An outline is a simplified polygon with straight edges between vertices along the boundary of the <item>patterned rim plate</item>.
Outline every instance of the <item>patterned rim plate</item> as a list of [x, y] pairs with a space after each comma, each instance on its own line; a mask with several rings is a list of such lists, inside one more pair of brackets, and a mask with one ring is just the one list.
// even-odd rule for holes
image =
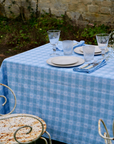
[[74, 64], [78, 62], [77, 58], [73, 56], [57, 56], [59, 57], [55, 57], [50, 61], [54, 64], [59, 65], [61, 66], [62, 64], [62, 66]]
[[71, 67], [78, 66], [84, 63], [85, 62], [84, 59], [80, 58], [81, 57], [76, 57], [77, 61], [77, 63], [68, 65], [57, 65], [53, 63], [52, 64], [52, 59], [54, 58], [50, 58], [46, 61], [47, 63], [48, 64], [52, 66], [59, 67], [64, 67], [62, 68], [67, 67]]
[[[78, 47], [74, 49], [74, 51], [75, 53], [83, 55], [83, 53], [80, 49], [82, 48], [80, 47]], [[100, 52], [95, 52], [94, 56], [95, 55], [100, 55], [102, 53]], [[105, 52], [107, 53], [109, 50], [107, 48]]]

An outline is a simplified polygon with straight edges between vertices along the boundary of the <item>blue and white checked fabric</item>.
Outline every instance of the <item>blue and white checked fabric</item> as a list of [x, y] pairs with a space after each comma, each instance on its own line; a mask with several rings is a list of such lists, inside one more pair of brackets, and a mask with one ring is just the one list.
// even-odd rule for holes
[[[98, 131], [98, 121], [101, 117], [107, 126], [110, 134], [112, 133], [112, 125], [114, 113], [114, 59], [108, 62], [107, 65], [94, 72], [90, 74], [75, 72], [74, 73], [73, 68], [59, 68], [48, 65], [45, 61], [50, 58], [49, 54], [52, 53], [52, 46], [49, 44], [47, 44], [34, 49], [8, 58], [3, 61], [1, 68], [1, 72], [3, 75], [3, 82], [9, 86], [13, 90], [16, 95], [17, 99], [17, 105], [14, 113], [26, 113], [36, 115], [44, 119], [47, 125], [47, 130], [51, 135], [52, 139], [67, 143], [68, 144], [104, 144], [104, 140], [99, 136]], [[5, 110], [7, 111], [12, 110], [14, 103], [13, 96], [9, 93], [5, 93], [9, 101], [8, 106]], [[83, 57], [74, 53], [73, 55]], [[59, 52], [61, 56], [64, 53]], [[95, 58], [99, 58], [99, 56]]]
[[[5, 100], [5, 99], [1, 97], [0, 98], [0, 114], [5, 114], [5, 107], [1, 105], [4, 104]], [[3, 96], [4, 95], [3, 90], [3, 86], [0, 85], [0, 96]], [[0, 71], [0, 83], [2, 83], [2, 77], [1, 68]]]

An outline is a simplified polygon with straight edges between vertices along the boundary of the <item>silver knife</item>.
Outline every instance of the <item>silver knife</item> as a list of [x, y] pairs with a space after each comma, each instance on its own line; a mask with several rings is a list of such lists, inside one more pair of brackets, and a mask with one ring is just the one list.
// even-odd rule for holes
[[85, 69], [89, 69], [94, 67], [101, 63], [102, 62], [97, 62], [99, 63], [94, 63], [94, 64], [90, 66], [85, 68]]
[[[79, 68], [82, 69], [90, 65], [90, 64], [86, 64], [83, 66]], [[92, 63], [91, 63], [92, 64]]]
[[92, 64], [95, 64], [99, 62], [93, 62], [91, 63], [86, 64], [83, 66], [79, 68], [82, 69]]

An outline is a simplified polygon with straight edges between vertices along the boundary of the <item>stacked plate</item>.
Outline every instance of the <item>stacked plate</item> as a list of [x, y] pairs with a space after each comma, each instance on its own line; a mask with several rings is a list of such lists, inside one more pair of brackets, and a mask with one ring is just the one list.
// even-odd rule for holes
[[[74, 52], [79, 54], [83, 54], [83, 48], [82, 47], [78, 47], [74, 49]], [[95, 46], [95, 54], [93, 55], [97, 55], [101, 54], [101, 51], [99, 47], [97, 46]], [[108, 49], [106, 49], [105, 52], [108, 52]]]
[[46, 62], [50, 65], [58, 67], [71, 67], [80, 65], [84, 63], [84, 60], [81, 58], [73, 56], [57, 56], [59, 57], [54, 57], [47, 60]]

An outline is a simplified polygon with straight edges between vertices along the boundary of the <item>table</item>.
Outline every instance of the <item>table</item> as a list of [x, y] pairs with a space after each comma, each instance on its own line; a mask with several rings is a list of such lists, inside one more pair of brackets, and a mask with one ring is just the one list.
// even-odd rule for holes
[[[110, 135], [112, 132], [112, 124], [114, 113], [114, 58], [105, 66], [94, 72], [90, 74], [75, 72], [74, 73], [73, 68], [61, 68], [53, 67], [47, 64], [46, 60], [51, 57], [49, 55], [52, 50], [52, 46], [49, 44], [47, 44], [8, 58], [3, 61], [1, 68], [1, 73], [2, 75], [1, 82], [7, 85], [15, 92], [17, 100], [17, 105], [14, 113], [23, 113], [32, 114], [42, 118], [46, 122], [47, 126], [47, 131], [51, 134], [52, 139], [56, 140], [70, 144], [104, 144], [104, 140], [99, 136], [98, 131], [98, 121], [101, 117], [107, 126]], [[7, 112], [13, 108], [14, 100], [11, 94], [4, 90], [4, 92], [8, 99], [8, 104], [4, 108], [5, 112]], [[62, 55], [62, 51], [58, 53]], [[76, 54], [72, 55], [80, 56]]]

